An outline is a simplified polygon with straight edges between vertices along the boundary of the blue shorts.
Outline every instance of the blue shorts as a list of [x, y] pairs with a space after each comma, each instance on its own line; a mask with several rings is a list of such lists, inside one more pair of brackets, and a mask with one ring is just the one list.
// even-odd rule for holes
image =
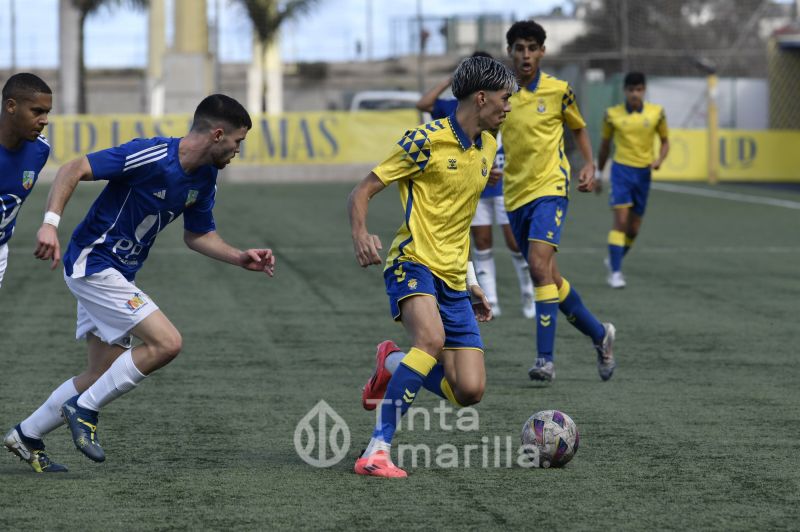
[[474, 349], [483, 350], [483, 344], [468, 292], [453, 290], [445, 282], [438, 278], [425, 266], [411, 262], [401, 262], [396, 266], [383, 271], [392, 317], [399, 322], [400, 316], [400, 301], [409, 297], [428, 294], [436, 299], [445, 333], [445, 349]]
[[546, 196], [537, 199], [513, 211], [507, 212], [511, 229], [522, 254], [527, 260], [530, 241], [540, 241], [551, 245], [557, 249], [560, 242], [560, 237], [567, 211], [568, 199], [562, 196]]
[[610, 182], [609, 205], [613, 208], [630, 207], [638, 216], [643, 216], [646, 206], [650, 187], [652, 170], [648, 167], [642, 168], [633, 167], [613, 162], [610, 175]]

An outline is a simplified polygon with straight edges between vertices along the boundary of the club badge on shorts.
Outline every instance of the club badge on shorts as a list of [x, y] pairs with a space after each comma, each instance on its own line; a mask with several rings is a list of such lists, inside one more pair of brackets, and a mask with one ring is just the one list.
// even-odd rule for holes
[[135, 313], [149, 302], [142, 293], [136, 292], [138, 293], [134, 293], [133, 297], [126, 302], [127, 308], [134, 313]]

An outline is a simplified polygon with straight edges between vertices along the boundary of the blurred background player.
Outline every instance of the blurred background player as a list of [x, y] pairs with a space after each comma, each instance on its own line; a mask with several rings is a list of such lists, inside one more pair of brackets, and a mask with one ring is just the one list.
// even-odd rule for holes
[[[498, 317], [501, 313], [496, 285], [496, 268], [492, 249], [493, 245], [492, 224], [500, 225], [507, 246], [511, 254], [520, 289], [523, 315], [528, 318], [535, 318], [535, 306], [532, 282], [526, 260], [520, 252], [510, 228], [504, 204], [502, 178], [505, 157], [500, 133], [496, 137], [498, 144], [497, 154], [492, 167], [487, 185], [483, 192], [470, 227], [473, 247], [472, 255], [476, 271], [477, 279], [492, 307], [493, 317]], [[458, 103], [455, 98], [442, 98], [441, 95], [450, 87], [452, 80], [452, 75], [422, 96], [415, 106], [421, 111], [430, 113], [433, 120], [441, 119], [450, 115], [456, 108]], [[476, 51], [471, 57], [493, 57], [486, 52]]]
[[506, 34], [508, 49], [521, 90], [511, 97], [512, 112], [502, 126], [506, 157], [504, 180], [504, 193], [509, 220], [517, 242], [530, 267], [535, 287], [537, 323], [537, 360], [528, 372], [531, 380], [552, 381], [555, 376], [553, 359], [557, 314], [559, 308], [577, 329], [591, 338], [596, 350], [598, 372], [603, 380], [611, 379], [615, 366], [612, 349], [616, 331], [613, 325], [600, 323], [584, 305], [578, 293], [559, 272], [555, 257], [568, 205], [570, 166], [564, 151], [564, 125], [572, 131], [584, 162], [578, 176], [578, 191], [591, 191], [594, 183], [594, 166], [589, 136], [571, 87], [565, 82], [540, 71], [540, 61], [544, 55], [546, 34], [542, 26], [533, 21], [514, 22]]
[[[59, 218], [79, 181], [104, 180], [109, 181], [73, 234], [64, 258], [64, 277], [68, 287], [78, 300], [76, 337], [88, 339], [88, 367], [84, 372], [63, 382], [35, 412], [13, 428], [5, 438], [5, 445], [22, 458], [25, 451], [42, 446], [42, 437], [63, 423], [62, 412], [68, 424], [76, 447], [94, 462], [106, 459], [96, 435], [98, 412], [103, 406], [136, 387], [147, 375], [171, 362], [182, 349], [182, 338], [177, 329], [134, 280], [159, 232], [183, 213], [184, 219], [184, 240], [188, 248], [215, 259], [272, 276], [275, 262], [270, 249], [239, 250], [226, 243], [217, 233], [212, 211], [215, 200], [217, 173], [233, 159], [252, 124], [246, 110], [233, 98], [217, 94], [204, 98], [195, 111], [191, 129], [184, 138], [135, 139], [123, 145], [89, 154], [61, 166], [48, 196], [45, 220], [37, 235], [36, 258], [51, 261], [54, 269], [61, 257], [57, 229]], [[131, 349], [131, 335], [143, 342]]]
[[[663, 106], [644, 101], [646, 82], [644, 74], [630, 71], [624, 78], [625, 103], [608, 108], [603, 119], [601, 144], [598, 157], [598, 167], [601, 174], [608, 158], [612, 139], [615, 149], [610, 175], [609, 203], [613, 211], [613, 226], [608, 235], [608, 256], [605, 262], [608, 269], [607, 283], [613, 288], [623, 288], [627, 285], [622, 272], [622, 261], [639, 233], [648, 198], [653, 169], [659, 169], [669, 151], [668, 128]], [[654, 139], [657, 135], [660, 140], [659, 157], [654, 156]], [[596, 191], [601, 191], [600, 180]]]
[[[0, 285], [2, 285], [8, 257], [8, 242], [13, 235], [19, 210], [36, 183], [50, 153], [50, 147], [42, 132], [48, 123], [48, 115], [52, 107], [52, 92], [49, 86], [38, 76], [28, 73], [19, 73], [9, 77], [2, 90], [2, 109], [0, 109]], [[47, 462], [45, 453], [39, 452], [39, 458], [46, 469]]]
[[462, 61], [453, 75], [453, 94], [458, 100], [457, 109], [446, 119], [435, 121], [406, 132], [387, 158], [354, 188], [349, 197], [348, 208], [356, 257], [362, 267], [381, 263], [379, 238], [368, 232], [366, 222], [369, 199], [392, 183], [397, 182], [405, 216], [387, 257], [384, 276], [392, 317], [402, 322], [413, 346], [404, 354], [390, 341], [379, 345], [374, 375], [366, 385], [362, 397], [363, 406], [369, 410], [381, 403], [375, 428], [368, 446], [355, 465], [356, 474], [398, 478], [407, 477], [406, 472], [394, 465], [390, 456], [392, 439], [401, 415], [405, 414], [422, 386], [457, 405], [475, 404], [482, 399], [486, 381], [482, 342], [477, 322], [491, 319], [491, 306], [472, 275], [468, 277], [469, 225], [487, 181], [497, 142], [489, 131], [497, 129], [509, 111], [509, 97], [517, 87], [513, 74], [497, 60], [484, 57], [471, 57]]

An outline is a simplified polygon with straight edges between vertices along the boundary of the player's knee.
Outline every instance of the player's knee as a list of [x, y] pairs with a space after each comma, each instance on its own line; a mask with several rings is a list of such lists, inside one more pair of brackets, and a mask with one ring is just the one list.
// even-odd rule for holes
[[163, 335], [159, 340], [159, 343], [157, 349], [161, 358], [167, 360], [171, 360], [178, 356], [182, 348], [182, 339], [181, 334], [176, 330], [174, 330], [168, 334]]
[[438, 358], [438, 354], [440, 353], [444, 346], [445, 337], [443, 332], [433, 331], [426, 331], [416, 337], [415, 346], [430, 355]]
[[470, 406], [479, 403], [482, 399], [485, 389], [485, 384], [483, 383], [478, 382], [465, 385], [460, 385], [456, 393], [456, 397], [459, 403], [463, 406]]
[[531, 275], [533, 279], [537, 284], [537, 286], [542, 284], [550, 278], [551, 272], [549, 265], [547, 265], [541, 262], [536, 262], [530, 265], [530, 269]]

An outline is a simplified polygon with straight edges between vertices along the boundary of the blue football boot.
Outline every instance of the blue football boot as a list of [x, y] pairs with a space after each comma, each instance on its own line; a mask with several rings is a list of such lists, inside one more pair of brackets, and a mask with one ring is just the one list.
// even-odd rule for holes
[[66, 466], [52, 462], [46, 453], [43, 440], [25, 437], [20, 428], [20, 425], [17, 425], [4, 436], [4, 445], [8, 451], [18, 456], [21, 460], [26, 462], [38, 473], [68, 472], [68, 470]]
[[105, 454], [97, 438], [96, 429], [97, 431], [98, 412], [83, 408], [78, 406], [77, 401], [79, 396], [76, 395], [64, 403], [61, 408], [64, 417], [71, 432], [73, 441], [77, 449], [90, 459], [96, 462], [103, 462], [105, 459]]

